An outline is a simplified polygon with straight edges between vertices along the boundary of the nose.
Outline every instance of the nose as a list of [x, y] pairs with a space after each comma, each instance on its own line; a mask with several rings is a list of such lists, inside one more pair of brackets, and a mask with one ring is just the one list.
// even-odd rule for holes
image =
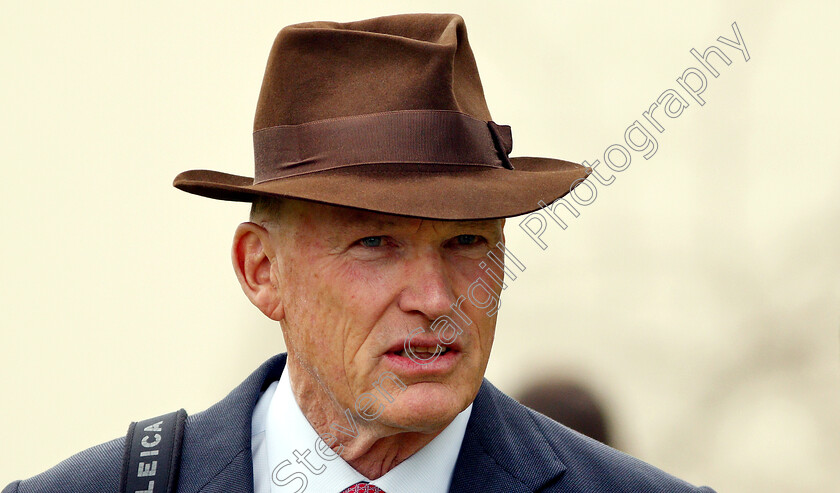
[[405, 260], [405, 266], [403, 270], [404, 280], [404, 287], [399, 296], [399, 308], [405, 312], [419, 312], [430, 320], [434, 320], [443, 315], [448, 314], [451, 310], [451, 306], [456, 300], [453, 292], [450, 271], [444, 258], [437, 251], [425, 251]]

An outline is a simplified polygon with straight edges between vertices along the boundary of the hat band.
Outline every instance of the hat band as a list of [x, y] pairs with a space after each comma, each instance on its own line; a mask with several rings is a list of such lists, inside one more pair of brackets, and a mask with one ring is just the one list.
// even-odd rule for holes
[[339, 168], [369, 164], [396, 163], [412, 163], [463, 166], [475, 166], [513, 169], [508, 156], [512, 149], [512, 134], [509, 126], [481, 120], [460, 112], [444, 110], [403, 110], [321, 120], [295, 125], [282, 125], [259, 130], [253, 133], [255, 156], [255, 184], [276, 179]]

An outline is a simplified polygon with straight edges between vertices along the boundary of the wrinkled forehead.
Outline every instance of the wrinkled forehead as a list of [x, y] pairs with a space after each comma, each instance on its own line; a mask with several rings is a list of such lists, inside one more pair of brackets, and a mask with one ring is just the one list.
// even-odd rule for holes
[[325, 233], [329, 231], [335, 233], [365, 231], [404, 231], [409, 232], [418, 230], [422, 227], [434, 231], [445, 233], [459, 231], [492, 232], [501, 232], [504, 219], [470, 220], [458, 221], [426, 219], [402, 216], [352, 208], [305, 201], [294, 200], [291, 206], [291, 211], [294, 215], [298, 226], [307, 229], [315, 229]]

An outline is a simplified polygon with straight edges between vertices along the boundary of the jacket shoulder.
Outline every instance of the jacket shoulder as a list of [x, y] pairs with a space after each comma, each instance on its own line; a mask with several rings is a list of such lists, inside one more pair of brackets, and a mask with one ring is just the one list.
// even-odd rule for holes
[[[474, 490], [477, 483], [488, 482], [489, 491], [495, 491], [492, 484], [504, 479], [508, 485], [506, 491], [575, 492], [709, 492], [709, 488], [698, 488], [642, 461], [574, 431], [515, 401], [485, 380], [476, 399], [459, 461], [462, 471], [456, 470], [456, 491]], [[488, 472], [488, 468], [498, 469], [494, 475]]]
[[2, 493], [115, 493], [118, 489], [124, 451], [125, 437], [121, 437], [80, 452], [63, 461], [52, 468], [29, 479], [12, 483], [5, 488]]
[[529, 408], [522, 406], [542, 435], [564, 464], [567, 469], [555, 484], [545, 490], [552, 492], [580, 491], [629, 492], [713, 492], [709, 487], [697, 487], [670, 474], [654, 466], [579, 433]]
[[[178, 491], [190, 492], [205, 491], [245, 491], [252, 482], [252, 467], [250, 454], [251, 420], [254, 406], [262, 390], [272, 381], [279, 379], [285, 366], [286, 356], [283, 352], [268, 360], [223, 399], [206, 410], [187, 417], [183, 438]], [[79, 453], [38, 475], [26, 480], [12, 482], [1, 493], [113, 493], [118, 491], [126, 441], [124, 436]]]

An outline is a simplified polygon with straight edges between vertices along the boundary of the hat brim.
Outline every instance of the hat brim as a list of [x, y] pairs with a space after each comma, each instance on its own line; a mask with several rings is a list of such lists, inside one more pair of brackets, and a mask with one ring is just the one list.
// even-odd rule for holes
[[368, 164], [294, 176], [253, 184], [253, 178], [208, 170], [192, 170], [181, 173], [174, 180], [174, 187], [189, 193], [220, 200], [251, 202], [258, 196], [279, 196], [404, 216], [444, 220], [477, 220], [519, 216], [541, 208], [540, 202], [548, 204], [565, 195], [588, 176], [592, 170], [582, 165], [556, 159], [533, 157], [510, 157], [514, 169], [465, 166], [460, 167], [422, 164]]

